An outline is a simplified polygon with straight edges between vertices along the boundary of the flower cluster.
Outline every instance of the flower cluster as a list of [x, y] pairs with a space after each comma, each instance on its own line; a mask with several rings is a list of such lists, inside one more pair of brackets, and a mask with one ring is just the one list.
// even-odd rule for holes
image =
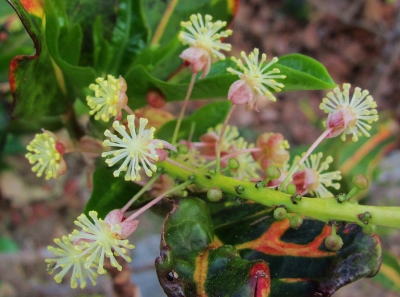
[[88, 87], [95, 92], [95, 96], [87, 96], [86, 98], [88, 105], [91, 109], [89, 113], [92, 115], [95, 114], [95, 119], [97, 120], [101, 119], [102, 121], [107, 122], [113, 117], [120, 118], [122, 109], [126, 106], [128, 102], [128, 98], [126, 94], [127, 86], [126, 81], [120, 76], [117, 80], [113, 75], [108, 75], [106, 81], [104, 78], [100, 77], [95, 80], [97, 84], [92, 84]]
[[61, 282], [66, 273], [72, 269], [72, 275], [70, 283], [72, 288], [85, 287], [87, 277], [95, 286], [97, 275], [105, 273], [104, 265], [105, 257], [109, 258], [112, 266], [120, 270], [123, 268], [117, 261], [115, 257], [120, 256], [129, 263], [131, 259], [127, 254], [129, 249], [135, 248], [126, 238], [136, 230], [138, 224], [137, 220], [126, 221], [124, 216], [121, 210], [113, 210], [108, 214], [104, 220], [100, 219], [96, 211], [89, 211], [90, 220], [85, 214], [80, 215], [75, 223], [81, 230], [74, 230], [68, 237], [64, 236], [60, 239], [55, 239], [54, 241], [58, 247], [49, 246], [48, 250], [54, 254], [55, 258], [46, 259], [48, 266], [48, 272], [52, 273], [59, 268], [62, 270], [56, 274], [54, 278], [57, 283]]
[[197, 73], [203, 70], [202, 78], [208, 74], [211, 66], [211, 57], [216, 57], [222, 60], [226, 58], [219, 50], [231, 51], [231, 45], [227, 43], [222, 43], [221, 38], [229, 37], [232, 33], [232, 30], [219, 31], [226, 26], [226, 22], [218, 21], [212, 23], [212, 17], [209, 15], [205, 15], [204, 20], [200, 14], [192, 14], [189, 21], [185, 22], [181, 22], [181, 26], [190, 32], [181, 31], [178, 37], [183, 44], [188, 44], [190, 47], [182, 52], [180, 56], [190, 66], [193, 73]]
[[56, 136], [51, 132], [44, 129], [42, 134], [36, 134], [34, 139], [30, 143], [27, 147], [28, 152], [25, 156], [31, 164], [35, 164], [32, 169], [33, 172], [36, 172], [38, 177], [40, 177], [45, 173], [45, 179], [56, 178], [61, 175], [65, 173], [66, 169], [66, 164], [63, 158], [63, 155], [65, 151], [64, 145], [62, 143], [58, 142]]

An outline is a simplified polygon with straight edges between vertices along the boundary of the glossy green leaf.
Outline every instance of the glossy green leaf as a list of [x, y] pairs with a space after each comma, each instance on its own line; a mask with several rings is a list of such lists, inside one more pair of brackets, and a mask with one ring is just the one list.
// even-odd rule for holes
[[291, 54], [280, 57], [277, 63], [272, 66], [278, 68], [286, 77], [282, 82], [286, 87], [282, 91], [301, 90], [312, 90], [329, 89], [334, 88], [336, 84], [331, 77], [324, 66], [316, 60], [301, 54]]
[[195, 198], [185, 198], [176, 203], [167, 218], [162, 232], [161, 255], [156, 261], [157, 274], [160, 282], [168, 296], [269, 296], [269, 274], [268, 265], [262, 261], [250, 261], [242, 259], [233, 246], [219, 246], [215, 243], [211, 218], [206, 205], [202, 200]]
[[[363, 234], [361, 228], [354, 224], [339, 228], [338, 233], [344, 241], [343, 247], [337, 252], [329, 251], [324, 244], [325, 238], [331, 234], [331, 228], [324, 223], [306, 218], [298, 230], [291, 229], [287, 220], [278, 222], [272, 216], [271, 212], [261, 205], [249, 203], [240, 204], [230, 200], [218, 203], [206, 203], [198, 199], [185, 198], [176, 202], [172, 211], [166, 219], [162, 235], [161, 254], [156, 263], [159, 280], [168, 296], [224, 296], [224, 291], [229, 296], [269, 296], [283, 297], [288, 296], [304, 297], [313, 296], [330, 296], [340, 287], [363, 277], [370, 277], [376, 274], [379, 268], [381, 252], [379, 241], [376, 236], [368, 237]], [[270, 275], [271, 284], [264, 283], [265, 295], [258, 291], [262, 286], [252, 287], [251, 281], [254, 271], [259, 271], [259, 275]], [[177, 294], [173, 292], [182, 292], [182, 295]], [[211, 218], [209, 213], [211, 208]]]
[[142, 188], [138, 184], [125, 181], [123, 176], [117, 177], [112, 176], [115, 168], [110, 168], [105, 164], [104, 159], [100, 158], [97, 163], [96, 169], [93, 175], [93, 190], [90, 198], [85, 207], [84, 213], [87, 213], [92, 210], [98, 211], [99, 217], [104, 218], [111, 210], [120, 209]]
[[[159, 91], [164, 94], [167, 101], [176, 101], [183, 100], [187, 92], [188, 84], [183, 84], [169, 83], [158, 79], [151, 75], [142, 65], [139, 65], [134, 67], [126, 74], [125, 79], [129, 87], [128, 86], [127, 94], [129, 98], [129, 106], [134, 109], [144, 106], [147, 103], [145, 98], [148, 91], [154, 89]], [[196, 81], [191, 97], [191, 99], [203, 99], [226, 98], [229, 87], [236, 79], [234, 76], [225, 72], [221, 74], [204, 78]]]
[[[181, 126], [177, 139], [188, 139], [190, 135], [193, 129], [192, 141], [198, 141], [200, 136], [206, 133], [209, 127], [214, 127], [223, 122], [225, 118], [229, 111], [231, 104], [228, 100], [217, 102], [208, 104], [202, 107], [197, 110], [192, 114], [183, 120]], [[168, 122], [159, 129], [156, 133], [156, 137], [167, 141], [171, 141], [176, 124], [176, 120]], [[207, 121], [203, 120], [207, 117]]]

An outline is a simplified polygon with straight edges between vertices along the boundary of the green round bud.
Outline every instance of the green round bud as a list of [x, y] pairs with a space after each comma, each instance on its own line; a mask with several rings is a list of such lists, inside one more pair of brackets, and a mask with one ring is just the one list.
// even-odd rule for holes
[[295, 195], [296, 193], [296, 186], [293, 184], [288, 184], [286, 187], [286, 192], [291, 195]]
[[177, 150], [179, 154], [187, 154], [189, 150], [187, 146], [183, 144], [181, 144], [177, 146]]
[[245, 189], [244, 186], [240, 185], [236, 187], [235, 188], [237, 194], [242, 194], [243, 193]]
[[271, 180], [275, 180], [277, 179], [281, 176], [281, 172], [279, 168], [275, 166], [271, 165], [266, 169], [266, 173], [267, 177]]
[[212, 202], [217, 202], [221, 200], [223, 196], [222, 190], [219, 188], [215, 188], [217, 187], [213, 188], [212, 188], [207, 191], [207, 198]]
[[340, 193], [342, 194], [338, 194], [336, 197], [337, 201], [340, 203], [342, 203], [346, 201], [347, 199], [347, 195], [344, 193]]
[[358, 174], [353, 177], [352, 182], [354, 186], [361, 190], [367, 189], [369, 185], [369, 181], [368, 180], [364, 175]]
[[263, 181], [258, 181], [257, 183], [256, 181], [255, 188], [259, 189], [257, 188], [263, 188], [264, 186], [264, 185]]
[[286, 219], [288, 214], [286, 209], [282, 207], [279, 207], [275, 209], [273, 215], [276, 220], [280, 221]]
[[376, 232], [376, 225], [370, 224], [362, 226], [362, 230], [365, 235], [370, 236], [374, 235]]
[[301, 215], [295, 214], [297, 215], [294, 215], [290, 217], [289, 216], [289, 221], [290, 227], [294, 229], [298, 229], [302, 224], [303, 223], [303, 219]]
[[325, 240], [325, 245], [329, 250], [338, 251], [343, 246], [343, 242], [342, 238], [338, 235], [337, 234], [333, 234], [328, 236], [327, 236]]
[[238, 169], [240, 165], [239, 161], [238, 160], [234, 158], [231, 158], [228, 160], [228, 164], [229, 168], [233, 169], [234, 170]]

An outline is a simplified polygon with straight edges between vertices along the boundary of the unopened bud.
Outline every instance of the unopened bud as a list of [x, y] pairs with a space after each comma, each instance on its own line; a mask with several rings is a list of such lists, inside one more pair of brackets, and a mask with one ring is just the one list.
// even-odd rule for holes
[[286, 192], [291, 195], [295, 195], [296, 193], [296, 186], [293, 184], [288, 184], [286, 188]]
[[148, 105], [154, 108], [162, 108], [165, 104], [166, 100], [164, 94], [157, 90], [151, 90], [146, 94], [146, 98]]
[[223, 196], [222, 191], [220, 188], [215, 188], [217, 187], [213, 188], [212, 188], [207, 191], [207, 198], [212, 202], [217, 202], [221, 200]]
[[266, 173], [267, 177], [271, 180], [274, 180], [279, 179], [280, 175], [281, 177], [281, 172], [279, 168], [275, 166], [271, 165], [272, 166], [268, 166], [267, 170], [266, 168]]
[[303, 219], [301, 215], [295, 214], [297, 215], [294, 215], [290, 217], [289, 218], [290, 227], [294, 229], [298, 229], [302, 224], [303, 223]]
[[181, 144], [177, 146], [178, 153], [181, 154], [187, 154], [189, 151], [188, 147], [186, 146], [187, 145]]
[[376, 230], [376, 225], [370, 224], [366, 225], [365, 224], [362, 228], [363, 233], [368, 236], [373, 236], [371, 235], [375, 234]]
[[275, 209], [273, 215], [275, 219], [279, 221], [283, 220], [287, 218], [288, 214], [286, 209], [282, 207], [279, 207]]
[[233, 158], [230, 158], [228, 162], [228, 164], [229, 168], [234, 170], [238, 169], [240, 165], [237, 159]]
[[352, 182], [354, 186], [361, 190], [363, 190], [367, 189], [369, 185], [369, 181], [368, 180], [364, 175], [358, 174], [353, 177]]
[[338, 251], [343, 246], [343, 242], [342, 238], [338, 235], [337, 234], [333, 234], [326, 237], [325, 242], [325, 246], [329, 249], [334, 251]]

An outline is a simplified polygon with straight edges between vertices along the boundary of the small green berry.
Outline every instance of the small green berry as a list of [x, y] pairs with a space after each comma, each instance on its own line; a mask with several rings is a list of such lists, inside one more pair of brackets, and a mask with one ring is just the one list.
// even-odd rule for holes
[[348, 196], [344, 193], [340, 193], [342, 194], [338, 194], [336, 197], [337, 201], [340, 203], [342, 203], [346, 201], [347, 197]]
[[221, 200], [223, 196], [222, 190], [219, 188], [215, 188], [217, 187], [213, 188], [212, 188], [207, 191], [207, 198], [212, 202], [217, 202]]
[[325, 240], [325, 246], [329, 249], [334, 251], [338, 251], [343, 246], [343, 242], [342, 238], [338, 235], [337, 234], [334, 234], [327, 236]]
[[228, 160], [228, 164], [229, 168], [234, 170], [238, 169], [240, 165], [237, 159], [233, 158], [231, 158]]
[[279, 207], [275, 209], [273, 215], [276, 220], [280, 221], [286, 219], [288, 214], [286, 209], [282, 207]]
[[363, 190], [367, 189], [369, 185], [369, 181], [368, 180], [364, 175], [358, 174], [353, 177], [352, 182], [354, 186], [361, 190]]
[[271, 165], [266, 169], [266, 173], [267, 177], [271, 180], [275, 180], [277, 179], [281, 176], [281, 172], [279, 168], [275, 166]]
[[189, 150], [187, 146], [183, 144], [179, 144], [181, 145], [178, 145], [177, 149], [179, 154], [187, 154]]
[[291, 195], [295, 195], [296, 193], [296, 186], [293, 184], [288, 184], [286, 188], [286, 192]]
[[298, 229], [302, 224], [303, 223], [303, 219], [301, 215], [295, 214], [297, 215], [290, 216], [289, 219], [290, 227], [294, 229]]
[[245, 189], [244, 186], [240, 185], [236, 187], [235, 186], [236, 193], [240, 195], [241, 194], [243, 193]]
[[368, 236], [371, 236], [375, 234], [376, 230], [376, 225], [370, 224], [366, 225], [365, 224], [362, 228], [363, 233]]

